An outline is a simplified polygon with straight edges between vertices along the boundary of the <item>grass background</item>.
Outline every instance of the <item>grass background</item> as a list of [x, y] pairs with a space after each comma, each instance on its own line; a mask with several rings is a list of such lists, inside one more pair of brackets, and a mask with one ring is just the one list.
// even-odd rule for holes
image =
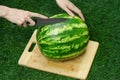
[[[91, 38], [89, 39], [100, 42], [100, 45], [95, 58], [90, 72], [88, 76], [87, 80], [119, 80], [120, 78], [120, 0], [71, 0], [77, 7], [81, 9], [86, 19], [86, 22], [89, 28]], [[54, 74], [36, 70], [24, 67], [18, 65], [18, 61], [25, 47], [33, 32], [36, 28], [34, 27], [29, 27], [25, 28], [19, 27], [14, 25], [8, 21], [2, 18], [0, 18], [0, 80], [79, 80], [77, 79], [69, 78], [67, 77]], [[23, 0], [25, 1], [19, 0], [0, 0], [0, 4], [8, 6], [31, 11], [43, 14], [47, 16], [51, 16], [59, 13], [63, 13], [64, 11], [59, 8], [55, 2], [55, 0]]]

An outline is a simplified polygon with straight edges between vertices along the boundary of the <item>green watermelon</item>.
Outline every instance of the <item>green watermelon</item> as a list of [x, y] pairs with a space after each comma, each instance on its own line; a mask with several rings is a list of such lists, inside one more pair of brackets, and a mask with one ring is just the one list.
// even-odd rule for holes
[[69, 18], [69, 20], [67, 20], [64, 22], [48, 25], [41, 27], [40, 26], [38, 30], [37, 31], [36, 38], [38, 46], [41, 51], [41, 53], [45, 56], [50, 59], [59, 61], [68, 60], [76, 57], [83, 53], [85, 50], [89, 40], [89, 33], [87, 25], [78, 17], [77, 16], [73, 17], [72, 17], [66, 14], [58, 14], [51, 17], [52, 18]]

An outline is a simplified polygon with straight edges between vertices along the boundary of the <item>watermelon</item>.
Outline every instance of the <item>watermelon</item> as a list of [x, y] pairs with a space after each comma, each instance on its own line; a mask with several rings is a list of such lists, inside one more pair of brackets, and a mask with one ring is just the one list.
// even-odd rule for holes
[[89, 40], [89, 33], [87, 25], [78, 17], [77, 16], [73, 17], [70, 16], [66, 14], [58, 14], [51, 17], [52, 18], [70, 18], [64, 22], [52, 24], [51, 25], [47, 25], [40, 27], [39, 28], [37, 31], [36, 38], [38, 46], [42, 54], [48, 58], [49, 59], [55, 60], [58, 61], [68, 60], [76, 57], [83, 53], [85, 50]]

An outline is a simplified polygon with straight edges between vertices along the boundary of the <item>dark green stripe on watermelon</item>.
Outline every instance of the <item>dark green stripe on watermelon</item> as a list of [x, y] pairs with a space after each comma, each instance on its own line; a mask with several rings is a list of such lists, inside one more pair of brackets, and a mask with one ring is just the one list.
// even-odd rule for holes
[[[81, 28], [82, 29], [74, 28], [72, 30], [67, 30], [63, 32], [56, 35], [49, 35], [44, 37], [39, 37], [39, 40], [43, 40], [43, 41], [53, 41], [54, 40], [55, 41], [55, 40], [60, 40], [61, 38], [64, 38], [68, 36], [68, 33], [70, 37], [78, 35], [77, 36], [80, 36], [83, 35], [83, 33], [86, 31], [86, 32], [89, 32], [87, 31], [87, 28]], [[86, 33], [88, 35], [88, 33]], [[60, 39], [57, 38], [60, 38]], [[51, 39], [51, 40], [48, 39]], [[51, 38], [50, 38], [51, 37]]]
[[[79, 39], [76, 39], [76, 40], [65, 43], [56, 43], [51, 45], [43, 44], [39, 44], [42, 48], [48, 50], [48, 51], [51, 50], [61, 50], [59, 49], [63, 50], [66, 49], [75, 48], [78, 47], [75, 45], [79, 45], [78, 48], [82, 42], [83, 44], [83, 41], [87, 42], [88, 38], [88, 36], [85, 36]], [[46, 48], [46, 46], [47, 46], [47, 47]], [[76, 46], [76, 47], [75, 47], [75, 46]]]
[[[55, 58], [56, 56], [60, 56], [63, 57], [71, 53], [75, 52], [75, 51], [78, 51], [78, 50], [80, 51], [80, 50], [82, 50], [86, 45], [88, 41], [89, 38], [88, 36], [83, 36], [83, 37], [67, 43], [63, 43], [63, 44], [53, 44], [53, 45], [41, 45], [42, 48], [43, 48], [43, 51], [45, 52], [46, 55], [49, 55], [50, 54], [53, 57]], [[65, 46], [68, 46], [68, 48], [61, 48]], [[86, 41], [84, 39], [86, 39]], [[52, 48], [54, 48], [53, 50]], [[57, 48], [57, 47], [59, 47]], [[85, 42], [84, 41], [85, 41]], [[84, 42], [84, 43], [83, 42]], [[67, 45], [66, 45], [67, 44]], [[46, 46], [47, 46], [47, 47]], [[56, 48], [56, 49], [55, 48]]]
[[[65, 53], [62, 54], [60, 54], [60, 52], [61, 50], [58, 51], [58, 53], [55, 53], [55, 54], [50, 53], [43, 50], [43, 52], [47, 52], [42, 55], [45, 55], [47, 57], [52, 59], [56, 59], [56, 60], [66, 60], [66, 59], [71, 59], [71, 58], [74, 58], [77, 57], [79, 55], [82, 54], [85, 49], [88, 43], [88, 42], [85, 43], [82, 45], [83, 46], [78, 48], [78, 49], [72, 49], [69, 51]], [[47, 55], [46, 53], [48, 53]], [[51, 52], [52, 52], [52, 51]]]
[[39, 47], [41, 50], [42, 54], [51, 59], [58, 60], [67, 60], [75, 57], [83, 53], [84, 50], [85, 52], [85, 49], [88, 43], [89, 39], [89, 34], [87, 25], [79, 18], [75, 16], [76, 17], [72, 17], [65, 14], [61, 14], [57, 15], [56, 17], [56, 15], [51, 18], [69, 18], [69, 20], [65, 21], [65, 22], [53, 24], [51, 25], [47, 25], [43, 27], [40, 27], [37, 32], [36, 39], [37, 39], [37, 43]]
[[[50, 45], [49, 44], [45, 44], [37, 43], [42, 46], [42, 48], [48, 49], [53, 47], [60, 46], [61, 47], [66, 45], [67, 46], [71, 46], [71, 44], [79, 44], [84, 42], [82, 41], [87, 41], [88, 38], [90, 38], [86, 35], [87, 36], [82, 36], [74, 40], [66, 42], [67, 43], [54, 43]], [[47, 47], [46, 48], [46, 46], [47, 46]]]
[[[74, 25], [78, 25], [78, 26], [82, 24], [84, 25], [84, 28], [87, 28], [86, 24], [85, 24], [82, 22], [81, 24], [79, 20], [76, 20], [76, 19], [71, 19], [64, 22], [58, 23], [57, 24], [53, 24], [53, 25], [47, 25], [45, 27], [43, 27], [40, 29], [40, 35], [43, 35], [46, 34], [51, 31], [50, 31], [55, 29], [58, 28], [58, 29], [62, 29], [64, 27], [65, 24], [68, 28], [70, 27], [70, 28], [74, 28], [75, 26]], [[70, 23], [70, 24], [67, 24], [67, 23]], [[80, 24], [78, 25], [78, 24]]]

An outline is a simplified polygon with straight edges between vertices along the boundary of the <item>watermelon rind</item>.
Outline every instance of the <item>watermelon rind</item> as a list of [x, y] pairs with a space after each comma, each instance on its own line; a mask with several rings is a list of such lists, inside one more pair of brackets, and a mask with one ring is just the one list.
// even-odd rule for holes
[[80, 55], [85, 51], [88, 44], [89, 38], [89, 33], [87, 25], [78, 17], [76, 16], [72, 17], [66, 14], [59, 14], [55, 15], [49, 18], [69, 18], [69, 20], [67, 20], [64, 22], [48, 25], [43, 26], [38, 28], [36, 36], [37, 44], [42, 54], [47, 57], [47, 58], [52, 60], [59, 61], [69, 60], [79, 56]]

